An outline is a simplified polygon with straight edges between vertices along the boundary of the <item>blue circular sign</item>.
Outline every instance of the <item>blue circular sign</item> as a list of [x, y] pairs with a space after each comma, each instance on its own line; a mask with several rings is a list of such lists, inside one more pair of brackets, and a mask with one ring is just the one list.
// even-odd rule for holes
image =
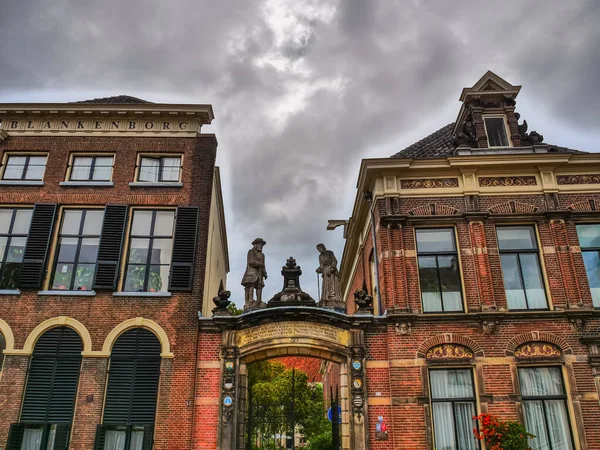
[[[333, 421], [332, 414], [332, 410], [331, 406], [328, 410], [327, 415], [328, 420], [331, 422]], [[338, 411], [339, 423], [343, 422], [341, 417], [342, 415], [342, 410], [341, 406], [338, 405]]]
[[357, 360], [356, 360], [352, 362], [352, 366], [354, 370], [360, 370], [362, 366], [361, 362]]
[[226, 396], [223, 401], [223, 404], [226, 406], [231, 406], [233, 402], [232, 398], [230, 396]]

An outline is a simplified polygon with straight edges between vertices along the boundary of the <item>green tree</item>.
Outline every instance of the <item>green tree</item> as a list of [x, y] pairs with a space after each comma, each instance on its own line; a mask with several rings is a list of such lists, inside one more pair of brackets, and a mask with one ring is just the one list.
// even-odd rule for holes
[[239, 308], [238, 309], [234, 302], [230, 303], [227, 308], [231, 314], [231, 315], [236, 316], [241, 315], [243, 312], [243, 310]]

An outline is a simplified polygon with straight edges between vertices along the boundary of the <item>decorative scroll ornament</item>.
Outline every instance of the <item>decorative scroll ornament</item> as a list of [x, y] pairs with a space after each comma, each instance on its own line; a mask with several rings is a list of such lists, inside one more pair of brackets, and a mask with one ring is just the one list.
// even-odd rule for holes
[[519, 358], [551, 357], [558, 357], [562, 355], [562, 351], [556, 346], [552, 344], [544, 342], [533, 342], [524, 344], [518, 347], [515, 352], [515, 356]]
[[513, 177], [482, 177], [478, 178], [480, 187], [500, 187], [523, 186], [533, 186], [537, 185], [537, 182], [535, 176], [517, 176]]
[[361, 347], [351, 347], [347, 350], [350, 357], [350, 365], [352, 409], [354, 417], [356, 423], [362, 423], [364, 412], [365, 395], [364, 388], [364, 380], [365, 376], [364, 365], [364, 349]]
[[442, 188], [446, 188], [457, 187], [459, 186], [457, 178], [441, 178], [437, 179], [421, 179], [401, 180], [401, 189], [419, 189]]
[[449, 359], [458, 360], [472, 359], [474, 356], [473, 352], [468, 348], [462, 345], [454, 344], [448, 343], [450, 344], [443, 344], [433, 347], [427, 351], [426, 356], [427, 360]]
[[563, 175], [557, 176], [557, 184], [562, 185], [592, 184], [600, 184], [600, 174], [584, 174], [580, 175]]

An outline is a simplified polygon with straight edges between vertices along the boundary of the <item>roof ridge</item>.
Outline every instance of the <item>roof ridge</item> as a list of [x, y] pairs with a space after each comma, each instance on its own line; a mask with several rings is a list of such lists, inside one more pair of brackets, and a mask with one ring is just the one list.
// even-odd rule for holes
[[70, 103], [91, 104], [148, 104], [153, 103], [136, 97], [127, 95], [119, 95], [115, 96], [103, 97], [73, 102]]

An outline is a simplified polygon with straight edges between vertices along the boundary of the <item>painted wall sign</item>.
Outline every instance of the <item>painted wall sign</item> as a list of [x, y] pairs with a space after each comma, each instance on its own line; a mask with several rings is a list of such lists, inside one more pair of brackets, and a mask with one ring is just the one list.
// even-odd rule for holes
[[292, 340], [300, 338], [313, 338], [333, 342], [342, 345], [348, 345], [349, 338], [348, 331], [329, 325], [307, 322], [280, 322], [278, 323], [270, 323], [257, 326], [250, 329], [238, 331], [236, 335], [237, 345], [241, 347], [247, 346], [261, 341], [277, 339]]

